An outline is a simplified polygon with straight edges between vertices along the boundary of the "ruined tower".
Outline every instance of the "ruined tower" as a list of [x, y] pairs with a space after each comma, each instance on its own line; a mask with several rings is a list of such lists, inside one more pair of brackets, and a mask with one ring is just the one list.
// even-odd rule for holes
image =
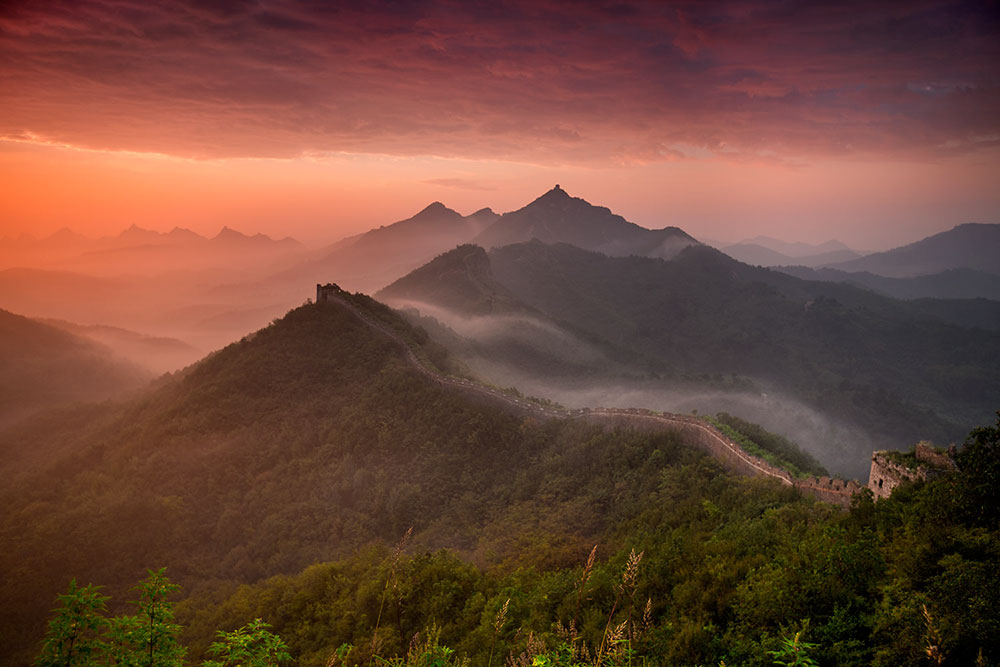
[[873, 451], [868, 487], [873, 493], [876, 500], [889, 497], [894, 489], [906, 481], [932, 479], [956, 469], [952, 453], [939, 450], [926, 442], [919, 442], [912, 452], [902, 452], [893, 450]]

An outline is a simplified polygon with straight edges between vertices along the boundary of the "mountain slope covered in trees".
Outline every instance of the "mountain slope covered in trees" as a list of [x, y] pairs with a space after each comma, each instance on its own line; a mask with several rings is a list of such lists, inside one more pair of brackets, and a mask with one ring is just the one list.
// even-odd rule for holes
[[63, 330], [0, 309], [0, 427], [40, 410], [78, 401], [99, 401], [142, 386], [153, 377], [149, 371], [115, 356], [109, 348]]
[[[546, 563], [568, 564], [585, 544], [637, 508], [638, 500], [656, 486], [656, 471], [671, 463], [702, 458], [681, 446], [672, 455], [652, 457], [654, 450], [678, 445], [672, 436], [609, 432], [596, 426], [572, 422], [542, 422], [514, 415], [441, 387], [411, 367], [395, 341], [374, 332], [349, 311], [333, 304], [302, 306], [271, 326], [216, 353], [137, 398], [124, 403], [66, 409], [0, 433], [0, 472], [6, 481], [0, 492], [0, 568], [17, 576], [5, 577], [1, 591], [8, 601], [0, 615], [4, 644], [25, 652], [37, 636], [40, 619], [69, 576], [105, 584], [116, 599], [127, 599], [124, 587], [141, 578], [145, 567], [169, 565], [174, 578], [192, 592], [219, 582], [250, 582], [273, 574], [294, 572], [310, 563], [347, 556], [373, 541], [392, 540], [413, 525], [415, 545], [424, 548], [450, 547], [484, 564], [520, 558], [526, 544], [538, 546], [537, 558]], [[431, 358], [444, 362], [425, 336], [376, 301], [356, 296], [359, 305], [426, 347]]]
[[[658, 362], [680, 374], [737, 374], [752, 378], [769, 392], [791, 394], [837, 419], [860, 425], [876, 439], [856, 442], [849, 456], [861, 461], [872, 447], [904, 447], [915, 440], [957, 441], [968, 428], [987, 419], [1000, 401], [1000, 337], [994, 332], [949, 325], [918, 305], [891, 299], [851, 285], [800, 280], [784, 274], [742, 264], [706, 246], [687, 247], [673, 260], [610, 257], [564, 244], [549, 245], [537, 241], [494, 249], [489, 254], [489, 273], [496, 285], [489, 289], [510, 293], [521, 303], [553, 321]], [[429, 276], [415, 274], [397, 282], [392, 293], [396, 298], [435, 303]], [[463, 305], [457, 298], [448, 304], [461, 312]]]
[[[576, 622], [582, 641], [596, 648], [611, 617], [646, 655], [675, 665], [725, 661], [761, 666], [781, 638], [805, 627], [837, 664], [901, 664], [924, 650], [919, 604], [933, 594], [932, 612], [947, 628], [947, 648], [958, 661], [983, 648], [994, 656], [989, 610], [996, 596], [995, 510], [984, 495], [981, 483], [934, 487], [912, 507], [889, 504], [880, 513], [864, 502], [849, 516], [769, 481], [735, 479], [674, 436], [517, 416], [438, 385], [409, 365], [401, 347], [334, 302], [304, 306], [127, 403], [64, 410], [0, 434], [0, 472], [7, 482], [1, 491], [0, 566], [3, 570], [3, 660], [20, 664], [34, 655], [47, 609], [69, 579], [104, 584], [119, 608], [147, 567], [166, 567], [188, 596], [177, 610], [195, 659], [220, 630], [230, 631], [263, 616], [286, 639], [300, 665], [324, 665], [343, 641], [356, 644], [347, 664], [366, 664], [378, 617], [378, 654], [403, 654], [413, 632], [441, 627], [439, 640], [480, 661], [490, 651], [517, 658], [530, 630], [553, 651], [561, 641], [551, 624]], [[405, 337], [436, 364], [447, 365], [446, 354], [395, 314], [367, 297], [353, 296], [350, 302]], [[407, 556], [394, 560], [379, 545], [393, 542], [413, 527]], [[579, 565], [595, 543], [601, 555], [581, 593]], [[912, 548], [935, 550], [930, 569], [905, 559]], [[626, 581], [627, 599], [617, 592], [631, 550], [636, 574]], [[496, 629], [499, 607], [508, 598], [510, 622]], [[988, 455], [976, 479], [991, 476]], [[649, 622], [640, 621], [649, 598]]]

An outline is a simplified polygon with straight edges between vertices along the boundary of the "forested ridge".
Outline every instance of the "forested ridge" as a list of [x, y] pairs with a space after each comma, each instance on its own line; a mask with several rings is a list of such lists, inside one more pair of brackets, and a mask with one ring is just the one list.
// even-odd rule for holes
[[[563, 420], [541, 422], [468, 401], [414, 371], [394, 341], [376, 335], [348, 310], [326, 305], [297, 308], [275, 324], [224, 349], [131, 402], [61, 411], [0, 435], [4, 457], [0, 565], [4, 570], [3, 662], [22, 665], [37, 653], [47, 611], [69, 580], [106, 585], [111, 613], [125, 613], [146, 568], [163, 567], [184, 590], [176, 611], [190, 659], [198, 662], [218, 630], [232, 631], [262, 617], [285, 641], [298, 664], [326, 664], [337, 646], [354, 644], [347, 664], [366, 664], [393, 557], [390, 546], [412, 526], [412, 538], [398, 560], [376, 649], [381, 656], [402, 655], [414, 632], [440, 628], [440, 643], [482, 665], [491, 645], [498, 659], [525, 651], [528, 633], [554, 651], [560, 641], [553, 624], [570, 622], [578, 598], [580, 640], [597, 646], [614, 605], [615, 587], [630, 551], [644, 552], [633, 591], [637, 605], [650, 599], [650, 629], [636, 645], [653, 664], [759, 664], [808, 618], [807, 637], [826, 647], [837, 664], [863, 664], [886, 651], [883, 664], [924, 651], [919, 601], [952, 600], [931, 610], [948, 624], [951, 656], [967, 656], [981, 647], [995, 659], [988, 608], [996, 600], [997, 526], [948, 509], [966, 496], [923, 486], [875, 507], [865, 501], [848, 515], [772, 482], [734, 478], [673, 435], [614, 430]], [[585, 596], [574, 596], [573, 583], [594, 543], [599, 553]], [[445, 364], [426, 337], [396, 317], [393, 324]], [[358, 296], [358, 305], [392, 321], [392, 311]], [[503, 601], [511, 599], [502, 631], [489, 632]], [[934, 586], [963, 591], [941, 599]], [[912, 558], [911, 547], [931, 560]]]
[[685, 372], [742, 374], [790, 393], [836, 419], [862, 426], [883, 447], [898, 447], [900, 442], [930, 439], [943, 443], [960, 440], [970, 427], [989, 419], [1000, 397], [1000, 337], [994, 332], [960, 327], [940, 321], [912, 305], [845, 284], [804, 281], [775, 271], [744, 265], [704, 245], [686, 248], [671, 262], [639, 257], [608, 257], [563, 244], [547, 245], [533, 241], [492, 250], [489, 257], [496, 281], [525, 303], [559, 322], [566, 322], [642, 354], [657, 357]]
[[[483, 566], [452, 551], [425, 551], [408, 544], [409, 530], [395, 548], [375, 545], [341, 560], [314, 565], [295, 575], [272, 577], [252, 585], [225, 585], [176, 601], [177, 628], [159, 643], [166, 657], [153, 664], [174, 665], [166, 651], [186, 650], [190, 662], [232, 654], [238, 647], [248, 659], [230, 664], [364, 665], [511, 665], [847, 665], [995, 665], [1000, 649], [1000, 622], [993, 611], [1000, 600], [1000, 510], [994, 485], [1000, 471], [1000, 420], [995, 427], [974, 430], [958, 457], [958, 470], [943, 479], [907, 485], [878, 504], [863, 496], [848, 513], [798, 497], [787, 489], [760, 480], [727, 477], [706, 460], [672, 461], [658, 474], [658, 485], [631, 517], [617, 522], [590, 551], [580, 544], [577, 564], [562, 563], [536, 538], [523, 545], [515, 559]], [[144, 648], [150, 633], [139, 633], [124, 643], [116, 629], [134, 617], [97, 617], [110, 627], [86, 635], [101, 655]], [[51, 626], [38, 664], [64, 664], [44, 659], [66, 640], [65, 622]], [[651, 458], [673, 458], [683, 446], [654, 450]], [[150, 573], [139, 592], [162, 580], [163, 571]], [[75, 581], [64, 599], [81, 596]]]
[[[399, 306], [420, 308], [432, 334], [484, 372], [523, 378], [568, 396], [618, 384], [639, 391], [670, 387], [680, 394], [730, 392], [748, 397], [768, 394], [780, 408], [813, 412], [854, 434], [833, 442], [809, 441], [810, 450], [838, 474], [859, 477], [867, 472], [865, 462], [872, 449], [899, 448], [925, 438], [944, 444], [960, 442], [970, 427], [989, 420], [1000, 401], [1000, 338], [996, 331], [956, 325], [941, 313], [961, 311], [970, 304], [943, 302], [936, 307], [893, 299], [852, 285], [807, 280], [738, 262], [705, 245], [688, 246], [670, 260], [634, 256], [612, 257], [564, 243], [547, 244], [535, 240], [485, 251], [471, 245], [456, 247], [378, 293]], [[435, 316], [464, 334], [458, 335], [432, 320]]]
[[[429, 380], [410, 366], [396, 342], [377, 334], [345, 308], [326, 305], [297, 308], [279, 322], [216, 353], [132, 401], [56, 411], [0, 434], [5, 482], [0, 494], [4, 509], [0, 531], [0, 565], [6, 573], [2, 593], [12, 602], [0, 612], [5, 650], [27, 651], [55, 592], [65, 585], [66, 575], [106, 584], [115, 601], [152, 564], [170, 565], [171, 575], [192, 594], [214, 582], [250, 582], [277, 573], [292, 573], [311, 563], [347, 556], [371, 542], [394, 540], [407, 526], [415, 526], [414, 545], [425, 548], [450, 547], [482, 563], [500, 562], [520, 553], [525, 545], [547, 546], [547, 556], [568, 565], [578, 548], [630, 513], [655, 483], [655, 470], [668, 463], [658, 458], [647, 468], [649, 455], [677, 438], [608, 431], [596, 426], [562, 421], [540, 422], [472, 401]], [[379, 303], [357, 296], [359, 306], [386, 318], [442, 364], [441, 351]], [[699, 454], [680, 448], [678, 457], [697, 459]]]

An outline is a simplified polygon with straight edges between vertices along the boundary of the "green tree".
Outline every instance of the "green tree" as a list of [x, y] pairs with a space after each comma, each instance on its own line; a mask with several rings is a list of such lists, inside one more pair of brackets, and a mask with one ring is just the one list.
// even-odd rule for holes
[[962, 474], [959, 479], [959, 499], [972, 520], [989, 528], [996, 529], [1000, 526], [1000, 412], [998, 412], [996, 425], [976, 428], [969, 435], [957, 456], [957, 464]]
[[54, 610], [54, 617], [49, 621], [48, 628], [41, 650], [34, 663], [38, 667], [66, 667], [92, 664], [93, 659], [105, 648], [100, 636], [109, 624], [105, 617], [107, 597], [99, 593], [100, 588], [89, 584], [82, 588], [78, 587], [75, 578], [70, 582], [68, 591], [57, 598], [61, 606]]
[[783, 638], [781, 641], [782, 645], [779, 650], [767, 652], [774, 658], [774, 664], [784, 667], [816, 667], [818, 663], [808, 655], [812, 650], [816, 649], [818, 645], [814, 643], [808, 643], [801, 640], [801, 632], [797, 632], [793, 638]]
[[111, 664], [121, 667], [178, 667], [183, 664], [186, 649], [176, 641], [181, 627], [174, 622], [172, 603], [166, 597], [179, 590], [179, 586], [169, 581], [165, 574], [165, 567], [155, 571], [149, 569], [147, 578], [132, 590], [138, 591], [138, 599], [132, 602], [140, 609], [136, 615], [117, 617], [110, 622], [108, 651]]
[[204, 667], [271, 667], [291, 659], [287, 646], [279, 636], [269, 631], [270, 625], [259, 618], [232, 632], [217, 631], [218, 641], [213, 643], [208, 650], [216, 659], [204, 661]]

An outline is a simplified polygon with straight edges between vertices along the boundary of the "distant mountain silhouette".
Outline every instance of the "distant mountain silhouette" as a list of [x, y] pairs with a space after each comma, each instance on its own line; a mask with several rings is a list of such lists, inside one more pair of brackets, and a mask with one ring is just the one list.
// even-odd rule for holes
[[870, 289], [895, 298], [904, 299], [932, 298], [941, 299], [990, 299], [1000, 301], [1000, 274], [968, 269], [950, 269], [939, 273], [903, 278], [892, 278], [879, 275], [866, 271], [850, 272], [831, 268], [822, 268], [814, 269], [803, 266], [778, 266], [777, 270], [803, 279], [850, 283]]
[[887, 277], [911, 277], [938, 273], [952, 269], [971, 269], [1000, 275], [1000, 224], [967, 223], [908, 245], [845, 262], [832, 264], [829, 268], [852, 272], [865, 271]]
[[275, 276], [278, 281], [294, 285], [297, 292], [319, 280], [332, 280], [351, 290], [373, 292], [429, 261], [439, 254], [466, 242], [500, 217], [487, 207], [465, 217], [439, 202], [433, 202], [412, 217], [336, 242], [319, 253], [318, 257]]
[[[202, 351], [222, 346], [255, 330], [288, 310], [288, 303], [263, 286], [245, 283], [225, 285], [220, 282], [237, 279], [238, 272], [186, 272], [170, 273], [137, 280], [132, 276], [96, 276], [73, 272], [17, 268], [0, 271], [0, 307], [36, 318], [53, 318], [90, 325], [102, 324], [182, 339]], [[295, 300], [302, 302], [301, 290]]]
[[133, 245], [139, 245], [159, 242], [168, 235], [154, 231], [145, 229], [133, 224], [116, 237], [122, 244]]
[[434, 202], [410, 218], [372, 230], [358, 237], [356, 241], [348, 246], [356, 252], [374, 251], [388, 255], [404, 255], [408, 253], [438, 253], [443, 245], [452, 247], [472, 237], [499, 217], [488, 208], [482, 209], [468, 216], [464, 216], [438, 202]]
[[248, 235], [225, 226], [215, 237], [209, 239], [190, 230], [176, 227], [166, 234], [133, 225], [116, 235], [92, 239], [68, 229], [63, 229], [43, 239], [21, 238], [0, 243], [0, 268], [37, 268], [63, 270], [106, 276], [123, 275], [148, 275], [179, 270], [192, 271], [210, 269], [239, 272], [250, 268], [273, 271], [287, 264], [291, 258], [304, 253], [303, 245], [291, 237], [276, 240], [264, 234]]
[[4, 310], [0, 310], [0, 427], [38, 411], [73, 402], [86, 401], [99, 401], [143, 385], [151, 379], [152, 373], [115, 356], [109, 348], [66, 331]]
[[252, 245], [259, 246], [281, 246], [287, 249], [298, 249], [302, 247], [301, 243], [290, 237], [286, 237], [277, 241], [264, 233], [258, 233], [251, 236], [230, 228], [228, 226], [224, 226], [217, 235], [209, 240], [213, 243], [224, 244], [231, 246], [248, 246]]
[[832, 263], [847, 261], [859, 257], [858, 253], [846, 248], [823, 251], [814, 254], [794, 255], [785, 254], [768, 247], [748, 242], [720, 247], [721, 251], [733, 258], [750, 265], [770, 267], [786, 265], [799, 265], [809, 267], [817, 267]]
[[77, 246], [89, 243], [91, 239], [68, 228], [63, 227], [52, 234], [41, 239], [36, 240], [32, 238], [25, 239], [26, 244], [54, 247], [58, 247]]
[[763, 247], [788, 257], [806, 257], [845, 251], [849, 251], [855, 255], [859, 254], [840, 241], [831, 240], [818, 244], [812, 244], [801, 242], [790, 242], [766, 236], [756, 236], [731, 245], [753, 245]]
[[571, 197], [558, 185], [523, 208], [506, 214], [471, 241], [488, 249], [536, 239], [546, 243], [568, 243], [581, 248], [615, 256], [639, 255], [648, 257], [671, 258], [684, 248], [699, 242], [677, 227], [650, 230], [630, 222], [605, 207], [595, 206], [580, 198]]
[[174, 371], [189, 365], [203, 356], [201, 351], [176, 338], [151, 336], [118, 327], [103, 325], [84, 325], [57, 319], [38, 319], [41, 323], [60, 329], [103, 346], [113, 351], [116, 355], [157, 374]]

